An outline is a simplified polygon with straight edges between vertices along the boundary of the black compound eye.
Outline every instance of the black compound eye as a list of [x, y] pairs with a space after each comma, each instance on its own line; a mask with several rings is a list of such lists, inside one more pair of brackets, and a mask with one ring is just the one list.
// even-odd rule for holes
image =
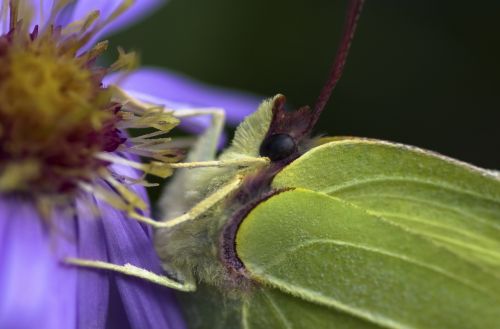
[[286, 158], [295, 152], [297, 148], [296, 144], [294, 140], [290, 135], [286, 134], [276, 134], [267, 137], [261, 144], [259, 152], [261, 156], [267, 157], [271, 159], [271, 161], [278, 161]]

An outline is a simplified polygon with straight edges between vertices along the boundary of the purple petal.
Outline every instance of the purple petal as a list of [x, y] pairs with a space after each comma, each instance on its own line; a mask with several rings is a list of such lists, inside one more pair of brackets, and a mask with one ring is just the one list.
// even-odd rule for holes
[[[5, 17], [0, 17], [0, 35], [2, 35], [8, 32], [9, 28], [8, 24], [9, 22], [6, 15]], [[3, 6], [5, 6], [6, 2], [0, 2], [0, 12], [4, 11], [5, 10]]]
[[57, 213], [52, 216], [52, 223], [50, 232], [48, 226], [44, 225], [33, 203], [29, 200], [13, 197], [1, 196], [0, 201], [0, 301], [0, 328], [74, 328], [76, 324], [76, 284], [77, 274], [76, 269], [62, 265], [60, 261], [65, 257], [76, 256], [75, 233], [75, 221], [65, 213]]
[[[29, 9], [33, 15], [30, 24], [30, 31], [37, 25], [43, 27], [46, 23], [50, 15], [52, 6], [53, 4], [53, 0], [46, 0], [42, 1], [36, 0], [30, 0], [27, 5]], [[4, 17], [0, 17], [0, 35], [7, 33], [9, 29], [8, 26], [9, 20], [8, 15]], [[9, 2], [5, 1], [6, 2], [0, 2], [0, 9], [5, 10], [7, 9], [2, 7], [5, 5], [9, 7]]]
[[[137, 95], [148, 95], [149, 100], [157, 100], [153, 103], [168, 105], [173, 104], [174, 108], [185, 107], [216, 107], [225, 109], [228, 123], [235, 125], [241, 122], [243, 118], [255, 111], [261, 102], [261, 98], [251, 94], [233, 90], [214, 87], [194, 80], [182, 75], [170, 72], [164, 69], [152, 68], [143, 68], [131, 73], [123, 80], [117, 80], [121, 77], [120, 73], [111, 74], [104, 79], [104, 84], [111, 84], [119, 82], [119, 86], [128, 91]], [[209, 118], [200, 117], [195, 121], [190, 121], [191, 124], [195, 124], [202, 127], [206, 127], [210, 122]]]
[[[136, 0], [132, 6], [120, 16], [107, 25], [99, 34], [99, 36], [107, 35], [141, 19], [162, 5], [166, 3], [166, 0]], [[73, 20], [79, 20], [84, 18], [92, 11], [99, 10], [101, 18], [104, 19], [108, 18], [125, 0], [79, 0], [73, 9]], [[99, 39], [97, 35], [95, 39]]]
[[[184, 329], [185, 325], [171, 290], [137, 279], [121, 275], [116, 275], [116, 282], [131, 328], [151, 328]], [[126, 218], [123, 213], [98, 200], [104, 226], [110, 261], [116, 264], [130, 263], [136, 266], [147, 269], [156, 273], [163, 273], [159, 259], [155, 252], [153, 244], [150, 238], [138, 223], [130, 218]]]
[[45, 26], [47, 21], [50, 16], [54, 0], [46, 0], [42, 1], [36, 0], [31, 0], [29, 5], [31, 6], [31, 10], [33, 10], [33, 17], [32, 21], [30, 25], [30, 29], [33, 29], [35, 25], [39, 25], [41, 27]]
[[74, 11], [77, 5], [78, 5], [78, 1], [74, 1], [67, 4], [60, 11], [57, 15], [55, 19], [55, 25], [58, 26], [63, 26], [63, 27], [73, 22]]
[[[102, 271], [87, 269], [79, 269], [78, 274], [78, 328], [104, 328], [106, 323], [108, 309], [109, 293], [109, 273]], [[79, 257], [85, 259], [108, 261], [107, 248], [105, 242], [104, 228], [101, 219], [97, 218], [92, 209], [96, 207], [95, 199], [89, 195], [78, 200], [76, 206], [78, 221], [78, 245]]]
[[[112, 164], [110, 166], [110, 170], [117, 175], [134, 179], [138, 179], [142, 177], [142, 173], [136, 169], [129, 166], [127, 166]], [[132, 191], [148, 204], [149, 198], [145, 187], [138, 184], [127, 185], [127, 188]], [[139, 157], [132, 154], [126, 153], [120, 153], [121, 156], [129, 160], [136, 161], [140, 161]], [[144, 224], [140, 224], [149, 237], [153, 237], [153, 232], [151, 226]], [[151, 216], [150, 208], [149, 208], [142, 211], [141, 214], [145, 216]]]

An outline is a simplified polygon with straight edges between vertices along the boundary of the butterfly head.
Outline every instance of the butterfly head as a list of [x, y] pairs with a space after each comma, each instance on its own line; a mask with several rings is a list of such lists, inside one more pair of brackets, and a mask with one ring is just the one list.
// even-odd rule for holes
[[285, 110], [285, 97], [282, 95], [275, 96], [272, 101], [272, 118], [267, 133], [260, 146], [258, 155], [267, 157], [273, 162], [288, 162], [296, 158], [311, 146], [311, 132], [330, 98], [331, 94], [342, 74], [350, 47], [356, 28], [357, 23], [364, 1], [365, 0], [351, 0], [348, 7], [344, 31], [339, 48], [333, 62], [328, 79], [323, 87], [313, 109], [309, 108], [308, 106], [302, 107], [295, 111], [289, 112]]
[[282, 95], [278, 95], [273, 98], [271, 112], [272, 110], [271, 121], [266, 134], [260, 144], [259, 151], [260, 156], [268, 157], [273, 162], [287, 162], [296, 158], [308, 147], [304, 144], [308, 144], [310, 134], [315, 122], [313, 113], [309, 107], [303, 107], [295, 111], [286, 111], [285, 106], [286, 98]]

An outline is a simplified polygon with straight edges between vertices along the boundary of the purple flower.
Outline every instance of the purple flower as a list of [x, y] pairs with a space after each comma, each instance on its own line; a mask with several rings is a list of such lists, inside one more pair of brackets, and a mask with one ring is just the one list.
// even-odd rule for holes
[[[123, 53], [111, 68], [95, 67], [95, 59], [107, 48], [105, 43], [94, 43], [99, 37], [117, 29], [158, 7], [162, 0], [142, 0], [134, 2], [119, 0], [74, 1], [67, 6], [65, 0], [21, 2], [13, 0], [1, 2], [0, 9], [0, 328], [184, 328], [184, 323], [171, 291], [137, 279], [103, 271], [76, 268], [65, 264], [64, 259], [70, 257], [99, 260], [121, 265], [128, 263], [161, 274], [163, 269], [152, 245], [151, 229], [128, 217], [133, 211], [149, 217], [149, 209], [145, 189], [141, 185], [143, 173], [166, 176], [170, 173], [168, 163], [178, 159], [176, 152], [165, 146], [151, 147], [151, 140], [144, 138], [127, 138], [124, 128], [144, 128], [147, 124], [167, 133], [178, 121], [162, 108], [142, 110], [116, 102], [112, 88], [107, 87], [118, 76], [110, 74], [112, 70], [125, 69], [133, 62], [133, 56]], [[157, 104], [180, 104], [184, 107], [215, 106], [227, 108], [229, 121], [236, 122], [255, 108], [259, 100], [249, 96], [217, 90], [159, 70], [147, 69], [130, 74], [121, 86], [129, 93], [151, 98]], [[137, 154], [155, 159], [154, 165], [143, 165], [137, 161]], [[185, 126], [192, 129], [206, 126], [207, 121], [195, 121]]]

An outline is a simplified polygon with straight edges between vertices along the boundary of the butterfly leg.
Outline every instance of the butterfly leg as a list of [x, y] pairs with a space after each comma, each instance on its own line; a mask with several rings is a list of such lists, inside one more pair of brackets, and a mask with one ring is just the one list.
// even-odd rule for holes
[[213, 206], [225, 198], [240, 187], [243, 180], [243, 177], [239, 175], [228, 183], [199, 202], [183, 215], [163, 221], [156, 221], [136, 213], [129, 214], [130, 216], [139, 221], [150, 225], [155, 228], [169, 228], [197, 218], [208, 210]]
[[110, 263], [96, 260], [91, 260], [75, 258], [67, 258], [63, 261], [67, 264], [74, 265], [80, 267], [95, 269], [107, 270], [138, 278], [163, 286], [180, 291], [189, 292], [197, 290], [194, 282], [181, 283], [166, 276], [156, 274], [152, 272], [130, 264], [120, 265]]

